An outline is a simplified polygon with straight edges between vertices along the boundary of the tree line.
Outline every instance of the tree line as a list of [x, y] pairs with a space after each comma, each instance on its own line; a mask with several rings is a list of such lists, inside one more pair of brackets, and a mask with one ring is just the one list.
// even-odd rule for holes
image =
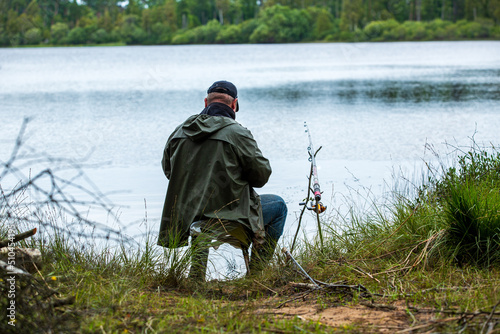
[[104, 0], [0, 0], [0, 46], [37, 45], [71, 45], [116, 43], [127, 44], [195, 44], [224, 43], [282, 43], [308, 41], [376, 41], [486, 39], [500, 39], [500, 0], [132, 0], [126, 1]]

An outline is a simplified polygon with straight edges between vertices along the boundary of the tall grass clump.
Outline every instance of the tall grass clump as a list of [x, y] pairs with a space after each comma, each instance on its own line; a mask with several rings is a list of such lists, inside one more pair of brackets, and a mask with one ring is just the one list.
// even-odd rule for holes
[[449, 168], [443, 179], [436, 183], [436, 191], [439, 195], [439, 203], [443, 206], [444, 216], [447, 223], [447, 244], [453, 252], [454, 257], [460, 264], [469, 263], [488, 266], [500, 264], [500, 153], [493, 146], [491, 150], [486, 150], [474, 148], [459, 157], [457, 167]]
[[417, 267], [430, 268], [447, 267], [451, 264], [476, 266], [480, 268], [489, 268], [500, 264], [500, 153], [495, 146], [481, 147], [474, 142], [469, 148], [462, 150], [449, 146], [454, 151], [446, 156], [446, 162], [439, 153], [434, 152], [433, 162], [425, 162], [420, 176], [411, 178], [403, 175], [394, 176], [394, 188], [379, 198], [370, 195], [360, 199], [359, 191], [350, 197], [344, 197], [349, 209], [322, 219], [326, 235], [325, 242], [329, 251], [321, 250], [314, 240], [306, 241], [306, 245], [301, 247], [301, 258], [318, 263], [350, 263], [364, 266], [365, 270], [382, 273], [405, 273]]

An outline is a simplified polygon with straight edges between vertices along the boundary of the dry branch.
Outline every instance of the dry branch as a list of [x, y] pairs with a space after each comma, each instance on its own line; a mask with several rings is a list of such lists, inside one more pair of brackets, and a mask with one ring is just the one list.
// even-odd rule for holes
[[32, 236], [36, 234], [37, 230], [36, 228], [16, 235], [11, 239], [8, 238], [1, 241], [0, 242], [0, 248], [8, 247], [10, 243], [15, 243], [22, 240]]

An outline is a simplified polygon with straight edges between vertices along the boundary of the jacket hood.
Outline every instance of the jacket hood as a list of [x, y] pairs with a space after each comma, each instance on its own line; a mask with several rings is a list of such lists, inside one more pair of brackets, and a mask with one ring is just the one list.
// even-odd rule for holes
[[198, 114], [200, 115], [195, 115], [187, 119], [182, 126], [182, 130], [187, 137], [196, 142], [204, 140], [221, 129], [225, 127], [236, 123], [233, 119], [226, 117], [216, 116], [212, 116], [204, 114]]

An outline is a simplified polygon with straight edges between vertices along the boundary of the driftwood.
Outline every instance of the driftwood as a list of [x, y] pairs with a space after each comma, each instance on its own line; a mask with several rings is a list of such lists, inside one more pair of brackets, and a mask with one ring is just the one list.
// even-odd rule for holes
[[13, 274], [22, 275], [31, 276], [31, 274], [22, 269], [19, 268], [15, 266], [11, 265], [4, 261], [0, 260], [0, 268], [3, 272], [4, 271], [9, 274]]
[[41, 253], [39, 249], [31, 248], [10, 248], [6, 248], [0, 249], [0, 260], [8, 263], [14, 266], [27, 271], [30, 273], [34, 273], [41, 269], [42, 263], [42, 258]]
[[12, 237], [0, 241], [0, 261], [6, 265], [0, 265], [1, 270], [10, 272], [17, 271], [21, 274], [21, 272], [26, 271], [30, 273], [34, 273], [41, 268], [41, 254], [40, 250], [32, 248], [22, 248], [14, 247], [13, 243], [23, 240], [36, 234], [37, 229], [35, 227], [34, 229], [18, 234]]
[[34, 229], [15, 235], [13, 238], [9, 239], [9, 238], [1, 240], [0, 243], [0, 248], [8, 247], [10, 243], [15, 243], [22, 240], [32, 236], [36, 234], [37, 230], [35, 227]]
[[[345, 290], [363, 292], [368, 294], [371, 295], [367, 288], [360, 284], [356, 285], [338, 284], [331, 284], [315, 280], [315, 281], [321, 285], [319, 289], [323, 288], [327, 288], [335, 290]], [[301, 283], [289, 282], [290, 286], [297, 288], [308, 289], [317, 289], [319, 288], [315, 285], [307, 283]]]

